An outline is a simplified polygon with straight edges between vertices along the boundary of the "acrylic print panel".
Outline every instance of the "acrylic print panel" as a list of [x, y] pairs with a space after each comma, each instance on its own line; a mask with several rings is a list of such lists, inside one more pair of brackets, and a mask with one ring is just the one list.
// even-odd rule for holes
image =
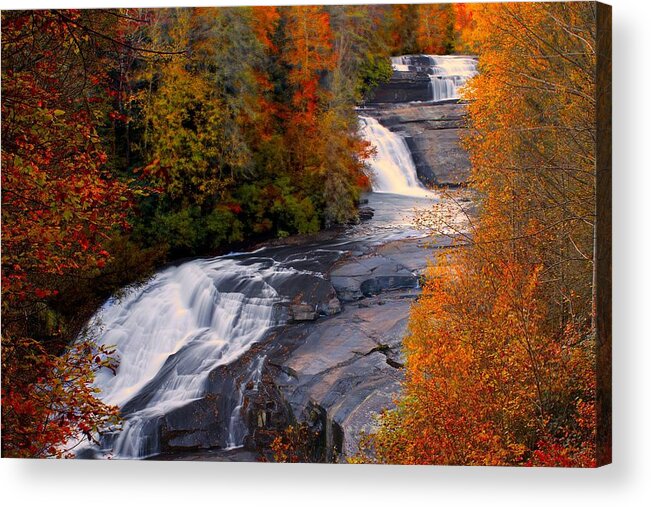
[[591, 2], [549, 3], [443, 4], [10, 11], [2, 12], [2, 457], [593, 467], [610, 462], [610, 7]]

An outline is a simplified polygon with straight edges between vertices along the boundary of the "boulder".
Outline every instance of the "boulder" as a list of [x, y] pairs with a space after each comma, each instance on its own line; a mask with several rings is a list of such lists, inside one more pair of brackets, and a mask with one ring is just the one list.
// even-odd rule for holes
[[389, 276], [380, 276], [364, 280], [360, 285], [360, 290], [363, 295], [367, 297], [379, 294], [385, 291], [392, 291], [400, 289], [405, 289], [416, 288], [418, 285], [418, 278], [410, 273], [409, 275]]
[[[334, 268], [330, 274], [330, 280], [339, 298], [346, 302], [356, 301], [362, 298], [400, 289], [410, 289], [418, 287], [418, 278], [413, 269], [409, 269], [389, 255], [375, 255], [345, 261]], [[420, 268], [424, 268], [426, 264], [426, 250], [412, 247], [407, 255], [412, 264], [417, 263]], [[405, 253], [398, 250], [398, 254], [405, 255]], [[408, 244], [414, 244], [413, 240]]]
[[368, 220], [372, 219], [374, 215], [374, 211], [372, 208], [368, 207], [360, 207], [358, 211], [359, 219], [363, 221], [364, 220]]
[[328, 303], [326, 307], [323, 310], [323, 315], [329, 316], [337, 314], [341, 312], [342, 308], [341, 303], [337, 297], [333, 297]]
[[290, 310], [290, 319], [295, 322], [306, 321], [312, 321], [317, 318], [317, 314], [316, 310], [314, 306], [309, 304], [293, 304], [289, 306]]

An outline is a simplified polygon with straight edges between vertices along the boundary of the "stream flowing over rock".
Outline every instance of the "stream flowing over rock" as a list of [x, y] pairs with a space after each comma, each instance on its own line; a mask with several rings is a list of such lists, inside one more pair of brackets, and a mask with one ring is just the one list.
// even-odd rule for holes
[[459, 102], [461, 88], [477, 73], [477, 61], [475, 57], [462, 56], [405, 55], [392, 58], [393, 74], [389, 82], [378, 87], [361, 114], [366, 117], [372, 117], [383, 127], [399, 135], [410, 151], [419, 180], [428, 187], [439, 185], [455, 187], [466, 183], [470, 175], [470, 164], [468, 156], [459, 143], [467, 127], [465, 105]]
[[78, 450], [78, 457], [99, 457], [249, 461], [266, 452], [274, 438], [288, 425], [305, 424], [318, 443], [313, 461], [342, 461], [356, 453], [361, 436], [375, 428], [377, 413], [391, 408], [400, 391], [405, 362], [401, 346], [407, 327], [410, 307], [420, 294], [419, 279], [437, 249], [451, 247], [450, 236], [431, 237], [416, 227], [414, 217], [419, 211], [457, 206], [426, 186], [433, 184], [461, 184], [468, 178], [468, 161], [458, 144], [465, 108], [454, 99], [462, 80], [452, 70], [467, 78], [476, 71], [474, 58], [411, 56], [394, 58], [394, 80], [376, 91], [376, 98], [386, 96], [404, 85], [404, 96], [411, 97], [412, 85], [425, 75], [433, 98], [453, 99], [449, 103], [375, 104], [360, 110], [361, 132], [377, 150], [371, 162], [373, 192], [363, 197], [359, 223], [334, 232], [290, 240], [249, 252], [189, 261], [163, 270], [145, 284], [127, 289], [121, 297], [108, 300], [89, 324], [89, 335], [102, 344], [115, 346], [120, 365], [115, 375], [105, 371], [95, 380], [105, 402], [119, 405], [124, 419], [124, 429], [101, 437], [99, 446], [89, 444]]
[[371, 102], [378, 103], [438, 102], [459, 99], [459, 89], [465, 85], [468, 80], [477, 74], [477, 61], [475, 57], [458, 55], [404, 55], [392, 57], [393, 74], [388, 83], [378, 87], [374, 92]]
[[460, 140], [466, 131], [466, 106], [460, 103], [441, 103], [439, 104], [421, 104], [417, 107], [404, 104], [369, 104], [361, 113], [367, 117], [371, 117], [390, 132], [400, 136], [409, 149], [419, 180], [427, 186], [442, 186], [455, 187], [463, 185], [468, 182], [470, 175], [470, 162], [467, 152], [460, 146]]

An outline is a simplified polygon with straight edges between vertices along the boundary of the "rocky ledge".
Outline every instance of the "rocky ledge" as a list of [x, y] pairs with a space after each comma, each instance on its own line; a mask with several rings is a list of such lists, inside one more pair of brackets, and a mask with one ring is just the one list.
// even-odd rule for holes
[[394, 71], [392, 76], [389, 81], [376, 88], [373, 93], [371, 101], [375, 103], [401, 103], [431, 100], [431, 79], [429, 73], [414, 70], [409, 72], [400, 72]]
[[263, 383], [268, 390], [260, 400], [252, 399], [250, 420], [254, 427], [250, 433], [251, 445], [266, 448], [269, 436], [264, 422], [277, 420], [280, 412], [288, 424], [302, 424], [307, 426], [318, 441], [313, 459], [317, 461], [340, 461], [357, 453], [360, 438], [375, 428], [377, 413], [393, 407], [404, 376], [403, 367], [402, 340], [406, 332], [410, 306], [419, 294], [418, 279], [432, 253], [424, 239], [388, 243], [368, 253], [353, 253], [338, 261], [329, 272], [329, 278], [343, 304], [341, 313], [309, 323], [304, 323], [279, 330], [275, 337], [276, 349], [270, 354]]

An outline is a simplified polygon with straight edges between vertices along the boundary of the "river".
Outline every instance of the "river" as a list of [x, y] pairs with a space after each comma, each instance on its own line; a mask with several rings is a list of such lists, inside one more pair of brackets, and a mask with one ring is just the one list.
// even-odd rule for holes
[[[78, 457], [145, 458], [217, 448], [220, 459], [229, 451], [264, 447], [276, 430], [293, 421], [308, 421], [324, 442], [319, 460], [331, 460], [334, 454], [353, 454], [360, 431], [369, 429], [374, 414], [389, 406], [403, 377], [400, 343], [405, 331], [409, 306], [418, 293], [418, 279], [432, 253], [428, 231], [416, 226], [415, 217], [435, 205], [445, 207], [447, 200], [422, 185], [405, 139], [382, 125], [372, 116], [360, 115], [361, 132], [377, 150], [371, 161], [373, 191], [362, 199], [374, 211], [371, 219], [314, 239], [297, 238], [278, 245], [212, 258], [197, 259], [162, 270], [146, 282], [108, 300], [89, 323], [87, 335], [101, 344], [115, 346], [120, 365], [115, 374], [104, 370], [95, 381], [105, 402], [118, 405], [124, 417], [123, 430], [102, 436], [100, 446], [86, 445], [78, 450]], [[395, 69], [412, 61], [403, 56]], [[447, 246], [450, 241], [439, 237], [439, 245]]]

